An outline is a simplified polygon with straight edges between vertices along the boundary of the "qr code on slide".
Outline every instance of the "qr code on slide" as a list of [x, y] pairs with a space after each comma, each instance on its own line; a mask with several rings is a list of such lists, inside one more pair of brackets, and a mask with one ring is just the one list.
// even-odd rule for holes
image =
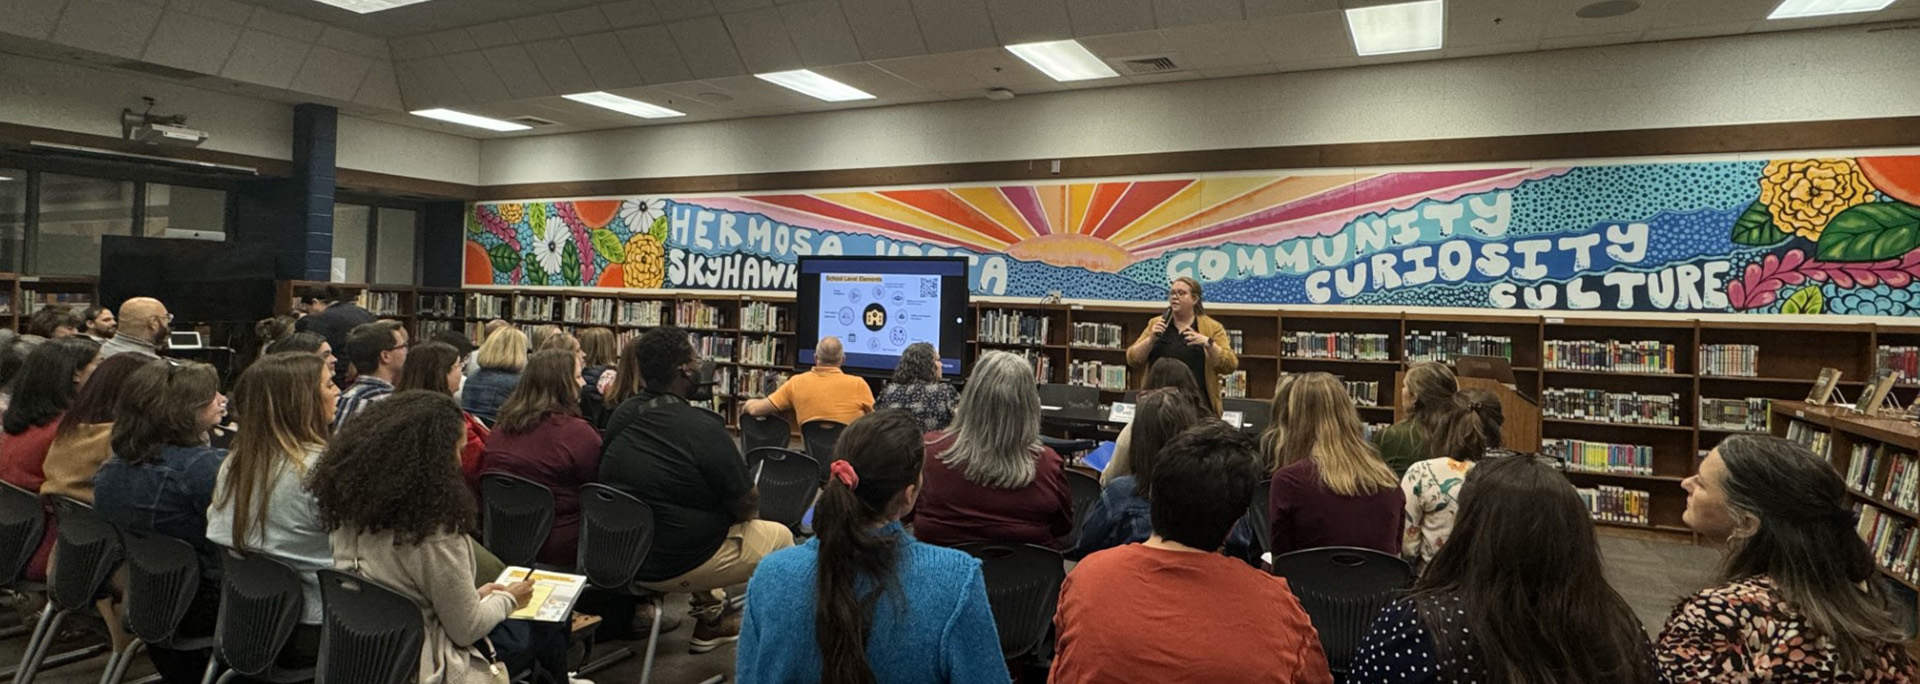
[[930, 277], [920, 279], [920, 292], [919, 296], [923, 298], [934, 298], [940, 296], [940, 279], [936, 277]]

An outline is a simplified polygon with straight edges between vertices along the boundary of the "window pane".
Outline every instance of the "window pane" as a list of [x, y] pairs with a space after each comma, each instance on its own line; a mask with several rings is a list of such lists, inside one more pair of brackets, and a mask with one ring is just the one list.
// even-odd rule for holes
[[[366, 265], [366, 250], [371, 207], [359, 205], [335, 204], [332, 255], [336, 264], [345, 259], [344, 282], [365, 283], [367, 278]], [[335, 272], [341, 267], [334, 266]]]
[[381, 208], [378, 212], [378, 229], [376, 234], [378, 245], [375, 284], [412, 285], [415, 279], [416, 212], [410, 210]]
[[44, 275], [99, 275], [101, 237], [108, 235], [131, 235], [133, 215], [134, 187], [132, 182], [46, 173], [41, 175], [39, 224], [33, 272]]
[[27, 175], [26, 171], [0, 168], [0, 271], [17, 273], [22, 271], [23, 261], [24, 239], [26, 224]]
[[189, 237], [220, 240], [225, 231], [226, 192], [220, 190], [150, 183], [147, 189], [144, 235], [150, 237]]

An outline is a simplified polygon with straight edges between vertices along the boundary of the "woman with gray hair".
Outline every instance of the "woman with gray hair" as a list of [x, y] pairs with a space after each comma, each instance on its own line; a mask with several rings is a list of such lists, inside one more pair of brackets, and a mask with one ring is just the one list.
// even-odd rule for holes
[[896, 408], [905, 410], [914, 416], [924, 433], [946, 428], [952, 420], [959, 394], [949, 385], [941, 381], [941, 367], [935, 348], [928, 342], [915, 342], [904, 349], [890, 383], [881, 392], [875, 401], [875, 409]]
[[964, 392], [960, 395], [950, 427], [925, 437], [926, 458], [920, 495], [915, 509], [914, 534], [923, 541], [944, 546], [973, 542], [1029, 543], [1058, 548], [1056, 540], [1072, 529], [1072, 498], [1065, 481], [1063, 458], [1039, 442], [1040, 402], [1032, 368], [1022, 358], [1002, 351], [982, 354]]

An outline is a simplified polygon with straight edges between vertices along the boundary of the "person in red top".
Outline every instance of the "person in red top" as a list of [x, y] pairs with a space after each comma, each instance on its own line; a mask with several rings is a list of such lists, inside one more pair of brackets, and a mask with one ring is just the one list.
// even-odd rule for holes
[[[0, 439], [0, 480], [37, 494], [46, 480], [44, 469], [46, 457], [62, 417], [98, 362], [99, 344], [85, 337], [66, 337], [46, 341], [31, 351], [13, 382], [12, 399], [0, 421], [6, 437]], [[46, 576], [47, 560], [56, 531], [53, 519], [49, 515], [42, 541], [26, 573], [27, 579], [42, 582]]]
[[1329, 684], [1333, 681], [1318, 635], [1285, 579], [1269, 575], [1217, 552], [1247, 507], [1263, 475], [1254, 440], [1224, 423], [1211, 421], [1189, 429], [1164, 447], [1155, 468], [1151, 513], [1153, 535], [1144, 543], [1120, 546], [1087, 556], [1065, 579], [1055, 617], [1057, 647], [1049, 681], [1058, 684], [1106, 682], [1224, 682], [1282, 684]]
[[[395, 390], [399, 392], [414, 389], [421, 389], [458, 396], [457, 391], [463, 379], [463, 358], [459, 351], [449, 344], [438, 342], [430, 342], [415, 346], [411, 349]], [[461, 471], [469, 487], [477, 493], [482, 464], [482, 457], [490, 430], [483, 423], [463, 409], [462, 414], [465, 421], [466, 435], [460, 456]]]
[[515, 475], [549, 488], [555, 497], [555, 514], [551, 531], [538, 556], [539, 563], [567, 567], [575, 565], [580, 519], [579, 490], [583, 485], [597, 481], [603, 441], [594, 427], [580, 416], [579, 396], [583, 378], [577, 353], [551, 348], [531, 356], [519, 382], [505, 400], [482, 458], [483, 471]]
[[1065, 480], [1063, 458], [1039, 442], [1040, 402], [1031, 367], [1022, 358], [1002, 351], [982, 355], [958, 403], [949, 428], [926, 434], [922, 490], [913, 515], [914, 535], [922, 541], [946, 547], [969, 542], [1015, 542], [1057, 547], [1057, 539], [1072, 529], [1072, 497]]

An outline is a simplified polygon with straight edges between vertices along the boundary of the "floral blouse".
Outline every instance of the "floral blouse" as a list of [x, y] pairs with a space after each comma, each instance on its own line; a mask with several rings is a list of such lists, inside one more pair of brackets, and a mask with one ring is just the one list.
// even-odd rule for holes
[[953, 418], [953, 410], [959, 396], [952, 386], [942, 382], [907, 384], [889, 383], [875, 399], [875, 408], [897, 408], [906, 410], [918, 419], [924, 433], [945, 429]]
[[1655, 663], [1663, 682], [1749, 683], [1754, 682], [1856, 682], [1866, 684], [1913, 683], [1913, 661], [1897, 646], [1886, 647], [1872, 668], [1855, 673], [1838, 670], [1831, 646], [1822, 638], [1810, 636], [1802, 617], [1774, 592], [1770, 577], [1756, 576], [1701, 591], [1679, 605], [1668, 620], [1656, 646]]
[[1438, 458], [1420, 461], [1410, 466], [1403, 477], [1401, 485], [1405, 499], [1405, 520], [1401, 554], [1412, 562], [1423, 563], [1430, 561], [1445, 543], [1453, 528], [1458, 506], [1458, 496], [1466, 476], [1476, 462]]

